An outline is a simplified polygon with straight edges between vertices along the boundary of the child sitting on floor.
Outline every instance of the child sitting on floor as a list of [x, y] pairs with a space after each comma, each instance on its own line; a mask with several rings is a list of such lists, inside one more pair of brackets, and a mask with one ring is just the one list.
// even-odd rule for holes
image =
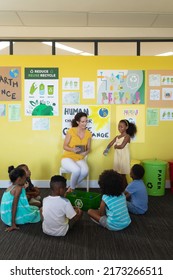
[[107, 229], [116, 231], [121, 230], [127, 227], [131, 222], [126, 203], [126, 199], [124, 194], [123, 191], [124, 190], [123, 185], [123, 178], [120, 174], [113, 170], [106, 170], [99, 176], [99, 180], [98, 183], [101, 189], [102, 195], [103, 193], [102, 200], [100, 205], [100, 209], [96, 210], [92, 209], [89, 209], [88, 212], [89, 216], [96, 222]]
[[[26, 185], [25, 183], [26, 194], [30, 205], [35, 205], [33, 206], [41, 207], [41, 199], [40, 192], [39, 188], [34, 186], [31, 181], [31, 172], [29, 168], [26, 164], [21, 164], [16, 167], [23, 169], [25, 171], [26, 175]], [[14, 169], [14, 166], [10, 166], [9, 168], [9, 172], [10, 171]]]
[[125, 193], [127, 201], [127, 206], [130, 213], [137, 214], [144, 214], [148, 209], [148, 196], [146, 187], [142, 179], [144, 175], [145, 171], [142, 165], [136, 164], [132, 166], [130, 173], [130, 175], [133, 180], [131, 183], [129, 183], [125, 190]]
[[24, 185], [26, 181], [26, 175], [25, 171], [20, 168], [14, 168], [9, 174], [10, 179], [12, 183], [12, 184], [3, 194], [1, 202], [1, 210], [0, 208], [1, 216], [1, 220], [8, 226], [10, 226], [5, 230], [10, 232], [10, 231], [18, 229], [17, 225], [29, 223], [35, 223], [40, 221], [40, 212], [38, 207], [34, 206], [30, 206], [27, 199], [25, 190]]
[[51, 195], [43, 199], [43, 207], [39, 210], [41, 210], [42, 218], [43, 221], [42, 226], [43, 232], [48, 235], [57, 236], [65, 236], [68, 231], [69, 227], [70, 227], [82, 217], [82, 212], [83, 211], [78, 208], [73, 208], [70, 201], [66, 198], [65, 199], [64, 195], [66, 191], [66, 179], [62, 176], [58, 175], [54, 175], [51, 179], [50, 183]]

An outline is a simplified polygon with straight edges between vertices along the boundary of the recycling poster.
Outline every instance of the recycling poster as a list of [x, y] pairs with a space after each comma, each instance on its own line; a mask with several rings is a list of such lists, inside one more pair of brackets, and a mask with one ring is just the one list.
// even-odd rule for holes
[[59, 73], [58, 68], [25, 68], [25, 95], [24, 93], [25, 99], [25, 115], [30, 116], [56, 116], [59, 114], [58, 109], [58, 91]]
[[145, 74], [144, 70], [117, 70], [113, 69], [115, 70], [98, 70], [97, 74], [98, 98], [98, 104], [144, 104], [145, 82]]

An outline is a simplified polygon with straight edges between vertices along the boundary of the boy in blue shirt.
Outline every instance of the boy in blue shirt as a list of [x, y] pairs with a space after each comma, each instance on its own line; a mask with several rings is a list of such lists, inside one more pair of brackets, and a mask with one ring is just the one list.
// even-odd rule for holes
[[126, 196], [127, 202], [128, 211], [131, 213], [136, 214], [144, 214], [148, 209], [148, 196], [146, 187], [142, 179], [144, 175], [145, 171], [142, 165], [136, 164], [131, 168], [130, 175], [133, 180], [131, 183], [129, 183], [124, 192]]

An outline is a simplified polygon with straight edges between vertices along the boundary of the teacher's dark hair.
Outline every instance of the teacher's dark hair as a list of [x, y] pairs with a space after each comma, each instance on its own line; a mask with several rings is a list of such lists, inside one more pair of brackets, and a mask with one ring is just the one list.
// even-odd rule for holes
[[71, 123], [72, 125], [72, 127], [77, 127], [78, 125], [77, 121], [78, 123], [80, 121], [82, 117], [86, 117], [87, 119], [87, 114], [83, 112], [81, 112], [77, 113], [74, 117], [74, 118]]

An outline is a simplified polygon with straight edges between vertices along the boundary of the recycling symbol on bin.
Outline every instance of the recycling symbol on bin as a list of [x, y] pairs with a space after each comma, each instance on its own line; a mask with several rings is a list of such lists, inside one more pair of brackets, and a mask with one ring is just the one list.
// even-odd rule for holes
[[150, 190], [153, 186], [153, 185], [150, 181], [148, 184], [147, 182], [147, 186]]
[[83, 207], [83, 203], [81, 199], [76, 199], [75, 202], [75, 206], [79, 208], [82, 208]]

